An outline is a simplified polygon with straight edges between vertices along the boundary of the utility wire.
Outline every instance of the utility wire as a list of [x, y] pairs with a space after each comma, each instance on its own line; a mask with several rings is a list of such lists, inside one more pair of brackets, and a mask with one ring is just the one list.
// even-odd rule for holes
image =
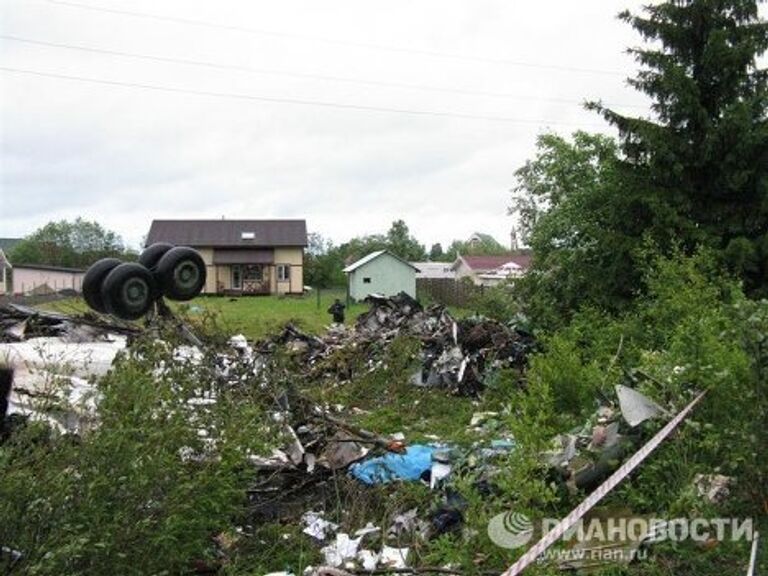
[[279, 104], [290, 104], [362, 111], [411, 115], [416, 116], [453, 118], [534, 125], [556, 125], [582, 127], [605, 127], [602, 125], [577, 123], [557, 121], [544, 121], [498, 116], [489, 116], [455, 112], [407, 109], [340, 103], [336, 102], [265, 96], [247, 94], [187, 89], [151, 84], [104, 79], [39, 71], [12, 67], [0, 66], [0, 71], [11, 73], [113, 86], [151, 90], [161, 92], [252, 101], [265, 102]]
[[[74, 44], [45, 41], [12, 35], [0, 34], [0, 39], [33, 45], [70, 50], [96, 54], [151, 61], [258, 74], [328, 81], [382, 87], [389, 87], [432, 92], [457, 94], [523, 101], [547, 102], [582, 105], [583, 101], [561, 98], [518, 95], [514, 94], [446, 87], [439, 87], [426, 85], [351, 78], [349, 77], [294, 72], [271, 69], [254, 68], [249, 66], [171, 57], [114, 50]], [[626, 108], [646, 109], [647, 106], [627, 104], [618, 106]]]
[[334, 45], [360, 48], [406, 54], [426, 56], [435, 58], [508, 65], [525, 68], [538, 69], [562, 72], [626, 76], [625, 71], [575, 67], [552, 64], [533, 63], [502, 58], [495, 58], [419, 49], [414, 49], [395, 46], [342, 40], [285, 32], [279, 32], [236, 25], [215, 23], [201, 20], [142, 12], [123, 9], [109, 8], [68, 0], [44, 0], [49, 3], [79, 9], [167, 22], [267, 36], [294, 39], [306, 40]]

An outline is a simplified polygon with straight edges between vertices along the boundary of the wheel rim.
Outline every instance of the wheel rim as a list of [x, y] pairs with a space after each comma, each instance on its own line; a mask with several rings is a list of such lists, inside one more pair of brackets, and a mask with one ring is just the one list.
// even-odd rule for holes
[[142, 278], [134, 277], [127, 280], [123, 286], [122, 291], [122, 300], [130, 310], [140, 310], [145, 307], [150, 296], [150, 289], [148, 283]]
[[189, 291], [194, 290], [199, 280], [200, 275], [198, 267], [192, 261], [182, 261], [174, 270], [174, 279], [176, 286], [185, 291]]

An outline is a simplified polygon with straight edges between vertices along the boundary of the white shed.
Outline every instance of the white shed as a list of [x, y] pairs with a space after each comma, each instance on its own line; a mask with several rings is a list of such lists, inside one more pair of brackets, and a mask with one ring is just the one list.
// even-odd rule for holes
[[348, 277], [348, 290], [350, 297], [356, 300], [362, 300], [371, 294], [379, 294], [385, 296], [393, 296], [399, 293], [404, 292], [415, 298], [416, 294], [416, 274], [419, 270], [414, 265], [385, 250], [371, 253], [343, 269]]

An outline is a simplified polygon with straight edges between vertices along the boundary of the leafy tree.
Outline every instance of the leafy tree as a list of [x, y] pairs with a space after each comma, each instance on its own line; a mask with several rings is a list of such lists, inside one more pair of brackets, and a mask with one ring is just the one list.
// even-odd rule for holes
[[625, 190], [633, 196], [635, 209], [629, 214], [664, 247], [673, 239], [681, 241], [688, 252], [701, 243], [719, 250], [733, 269], [745, 279], [748, 289], [764, 293], [768, 272], [768, 71], [758, 68], [756, 59], [768, 49], [768, 24], [758, 17], [758, 0], [687, 0], [665, 2], [645, 7], [642, 17], [624, 11], [619, 17], [639, 31], [647, 46], [629, 50], [643, 68], [629, 84], [652, 98], [655, 120], [626, 116], [595, 103], [590, 105], [619, 129], [623, 177], [641, 185]]
[[537, 156], [516, 172], [518, 181], [513, 202], [520, 215], [521, 230], [534, 253], [534, 266], [527, 276], [516, 283], [524, 296], [532, 317], [542, 323], [558, 323], [583, 304], [592, 304], [611, 310], [623, 307], [633, 297], [642, 281], [641, 272], [644, 260], [641, 228], [635, 228], [631, 215], [633, 209], [630, 196], [624, 193], [629, 183], [620, 177], [617, 144], [608, 137], [577, 132], [571, 140], [552, 134], [539, 137]]
[[426, 259], [426, 254], [425, 247], [419, 243], [417, 239], [411, 235], [407, 225], [403, 220], [396, 220], [392, 224], [386, 236], [387, 249], [398, 256], [409, 261], [418, 261]]
[[387, 240], [385, 236], [380, 234], [373, 234], [360, 237], [356, 237], [339, 246], [339, 251], [345, 264], [349, 264], [363, 257], [371, 252], [380, 250], [384, 250], [388, 248]]
[[487, 234], [478, 234], [478, 238], [473, 241], [454, 240], [445, 252], [444, 260], [449, 261], [455, 260], [459, 254], [464, 255], [501, 255], [509, 253], [509, 249], [500, 243], [494, 238]]
[[374, 234], [353, 238], [338, 248], [344, 262], [348, 264], [367, 255], [372, 252], [380, 250], [388, 250], [404, 259], [411, 261], [418, 261], [426, 259], [426, 252], [424, 247], [416, 238], [411, 235], [407, 226], [403, 220], [395, 220], [386, 234]]
[[329, 240], [324, 238], [319, 233], [309, 233], [308, 238], [308, 247], [304, 257], [305, 281], [310, 286], [323, 288], [344, 285], [344, 275], [342, 271], [344, 267], [344, 261], [338, 248]]
[[444, 256], [444, 252], [441, 243], [436, 243], [431, 246], [428, 257], [430, 261], [441, 261]]
[[64, 221], [50, 222], [27, 237], [13, 248], [9, 257], [13, 263], [26, 264], [39, 264], [83, 268], [104, 257], [135, 257], [135, 253], [126, 250], [122, 240], [117, 233], [104, 229], [99, 223], [78, 218], [72, 222]]
[[619, 130], [619, 141], [577, 132], [571, 142], [552, 134], [540, 137], [537, 157], [518, 170], [512, 210], [520, 214], [524, 233], [534, 250], [534, 269], [521, 285], [534, 311], [557, 321], [581, 306], [592, 304], [610, 310], [619, 310], [644, 290], [644, 272], [652, 252], [670, 253], [679, 248], [689, 255], [701, 244], [709, 247], [745, 280], [750, 293], [766, 293], [768, 262], [768, 73], [756, 67], [756, 58], [768, 48], [768, 26], [758, 18], [756, 1], [683, 0], [647, 6], [644, 17], [623, 13], [619, 16], [638, 30], [648, 45], [630, 50], [643, 68], [629, 83], [652, 98], [653, 118], [631, 118], [595, 103], [589, 104]]

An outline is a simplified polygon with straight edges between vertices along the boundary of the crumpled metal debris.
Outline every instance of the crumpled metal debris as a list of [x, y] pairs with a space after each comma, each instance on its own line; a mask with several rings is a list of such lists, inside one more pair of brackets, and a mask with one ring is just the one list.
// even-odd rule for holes
[[43, 311], [16, 304], [0, 305], [0, 342], [19, 342], [35, 338], [48, 337], [57, 337], [71, 343], [94, 341], [107, 334], [116, 334], [129, 335], [138, 333], [139, 329], [134, 326], [113, 320], [108, 321], [101, 318], [90, 315], [75, 317], [53, 312]]
[[432, 306], [425, 309], [409, 295], [402, 293], [393, 297], [371, 296], [366, 299], [371, 308], [358, 317], [354, 327], [331, 327], [322, 338], [306, 334], [294, 326], [289, 326], [277, 337], [260, 345], [259, 349], [262, 354], [271, 354], [279, 347], [292, 355], [300, 357], [309, 380], [332, 375], [336, 381], [351, 379], [359, 365], [345, 361], [346, 353], [367, 359], [366, 366], [369, 371], [379, 366], [381, 353], [394, 338], [405, 334], [421, 340], [421, 367], [412, 375], [413, 385], [445, 388], [454, 393], [474, 396], [482, 390], [488, 373], [503, 367], [523, 369], [535, 344], [531, 335], [487, 318], [475, 317], [456, 321], [443, 306]]
[[542, 459], [560, 475], [572, 493], [580, 489], [592, 489], [618, 466], [629, 449], [638, 443], [641, 431], [638, 426], [649, 419], [669, 416], [668, 412], [648, 397], [633, 389], [618, 384], [615, 388], [618, 406], [601, 406], [583, 426], [553, 438], [551, 449], [542, 454]]
[[697, 490], [698, 495], [713, 504], [722, 504], [730, 495], [730, 488], [735, 478], [719, 474], [697, 474], [694, 478], [694, 484]]
[[356, 438], [343, 431], [339, 431], [330, 438], [324, 449], [320, 454], [318, 458], [317, 463], [331, 470], [336, 470], [345, 468], [352, 463], [362, 459], [367, 455], [370, 450], [368, 447], [358, 442]]
[[418, 518], [418, 508], [414, 508], [403, 513], [397, 515], [393, 518], [390, 526], [387, 531], [387, 538], [400, 539], [398, 538], [407, 537], [411, 535], [417, 535], [424, 539], [427, 538], [430, 530], [430, 524], [426, 521]]

